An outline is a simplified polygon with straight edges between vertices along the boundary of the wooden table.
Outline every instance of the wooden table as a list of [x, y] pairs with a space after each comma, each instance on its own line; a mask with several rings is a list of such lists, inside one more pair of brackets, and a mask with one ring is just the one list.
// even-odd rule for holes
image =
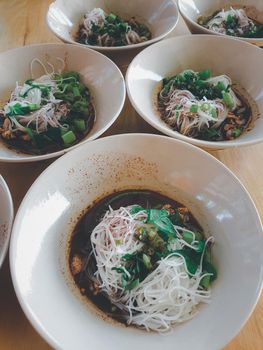
[[[45, 16], [50, 0], [0, 0], [0, 50], [4, 51], [13, 48], [34, 43], [55, 42], [60, 42], [49, 30], [45, 22]], [[15, 295], [11, 280], [8, 261], [8, 256], [0, 273], [0, 350], [11, 350], [30, 349], [44, 350], [51, 349], [46, 343], [34, 330], [22, 312]], [[225, 151], [210, 152], [225, 164], [239, 177], [250, 193], [263, 219], [263, 143], [259, 145]], [[53, 160], [43, 161], [43, 162], [29, 164], [10, 164], [0, 163], [0, 172], [6, 180], [11, 190], [16, 210], [29, 187], [36, 178]], [[262, 296], [254, 312], [245, 326], [242, 330], [224, 350], [263, 350], [263, 296]], [[105, 135], [127, 132], [140, 132], [157, 133], [138, 116], [127, 99], [124, 108], [119, 118]], [[128, 53], [111, 56], [124, 73], [135, 52], [129, 54]], [[189, 33], [181, 18], [178, 26], [171, 35], [179, 35]], [[125, 118], [128, 114], [129, 118]]]

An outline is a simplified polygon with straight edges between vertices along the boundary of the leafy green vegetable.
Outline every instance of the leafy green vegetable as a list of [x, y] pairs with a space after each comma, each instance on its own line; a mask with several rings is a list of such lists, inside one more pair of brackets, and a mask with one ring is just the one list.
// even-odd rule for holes
[[176, 209], [174, 213], [169, 215], [169, 219], [170, 219], [173, 225], [177, 225], [180, 226], [184, 223], [183, 222], [178, 210], [177, 211]]
[[194, 239], [193, 234], [191, 232], [187, 231], [183, 231], [183, 232], [182, 236], [185, 241], [189, 244], [193, 244], [192, 243]]
[[170, 219], [169, 218], [169, 213], [167, 210], [149, 209], [147, 210], [148, 214], [148, 217], [147, 222], [155, 225], [160, 233], [162, 233], [162, 238], [166, 240], [170, 237], [172, 237], [176, 236], [176, 233], [172, 223]]
[[194, 247], [194, 248], [196, 252], [200, 253], [204, 250], [205, 246], [205, 242], [203, 240], [199, 240], [198, 242], [197, 240], [197, 243], [191, 245]]
[[206, 261], [203, 264], [203, 269], [209, 273], [213, 274], [212, 275], [210, 278], [211, 282], [215, 280], [217, 277], [217, 272], [214, 266], [210, 262]]
[[212, 140], [220, 138], [222, 136], [221, 134], [221, 130], [219, 129], [208, 128], [203, 131], [202, 136], [205, 140], [206, 139]]
[[134, 280], [130, 283], [126, 285], [125, 289], [129, 291], [137, 287], [138, 286], [140, 281], [139, 282], [139, 278], [138, 278]]
[[118, 272], [119, 273], [125, 273], [125, 269], [121, 267], [113, 267], [112, 270], [114, 270]]
[[[173, 222], [181, 223], [181, 217], [177, 209], [172, 209], [171, 212], [165, 209], [148, 209], [146, 210], [139, 206], [133, 208], [133, 215], [140, 210], [145, 210], [148, 214], [147, 221], [143, 223], [137, 230], [135, 234], [136, 238], [143, 243], [143, 248], [131, 254], [126, 254], [122, 256], [123, 263], [125, 267], [112, 268], [121, 274], [122, 287], [128, 291], [138, 286], [140, 282], [144, 280], [158, 265], [158, 261], [163, 258], [176, 255], [182, 257], [185, 262], [187, 270], [191, 276], [195, 274], [198, 268], [202, 269], [203, 273], [208, 273], [212, 275], [202, 279], [202, 287], [207, 288], [212, 281], [218, 276], [214, 267], [211, 263], [211, 253], [210, 248], [206, 247], [205, 242], [200, 232], [194, 231], [194, 234], [184, 227], [178, 229], [183, 239], [191, 246], [185, 246], [181, 249], [176, 250], [172, 250], [173, 244], [177, 239], [176, 232], [173, 226]], [[200, 266], [203, 253], [203, 264]], [[122, 197], [125, 193], [118, 195]]]
[[131, 211], [132, 214], [135, 214], [145, 209], [140, 206], [137, 205], [133, 207]]

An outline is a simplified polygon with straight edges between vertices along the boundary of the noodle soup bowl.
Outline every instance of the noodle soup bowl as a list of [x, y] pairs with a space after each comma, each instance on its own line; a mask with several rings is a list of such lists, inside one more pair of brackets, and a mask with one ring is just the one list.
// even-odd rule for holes
[[[263, 2], [256, 0], [237, 0], [239, 1], [231, 0], [232, 1], [226, 0], [178, 0], [178, 6], [181, 14], [191, 33], [196, 34], [208, 34], [224, 36], [226, 35], [224, 34], [217, 33], [202, 26], [197, 22], [199, 17], [204, 15], [208, 16], [212, 14], [216, 11], [222, 9], [229, 9], [231, 5], [238, 5], [238, 7], [249, 6], [254, 7], [257, 11], [257, 17], [259, 22], [263, 24]], [[263, 46], [263, 38], [250, 38], [236, 37], [236, 38], [250, 43], [259, 46]]]
[[[130, 49], [141, 48], [151, 44], [164, 38], [174, 29], [178, 22], [179, 17], [176, 3], [172, 0], [152, 0], [148, 1], [140, 0], [121, 0], [90, 0], [92, 1], [78, 0], [73, 1], [67, 0], [55, 0], [49, 7], [46, 18], [48, 26], [54, 34], [64, 42], [89, 47], [96, 50], [109, 52]], [[147, 25], [152, 34], [152, 39], [140, 43], [124, 46], [106, 47], [80, 44], [76, 41], [75, 37], [84, 14], [93, 10], [95, 8], [101, 8], [107, 13], [114, 13], [124, 19], [128, 19], [134, 17], [139, 22]]]
[[[232, 39], [228, 37], [224, 37], [205, 35], [188, 35], [167, 39], [146, 49], [135, 57], [128, 68], [126, 76], [126, 85], [129, 98], [133, 106], [141, 117], [155, 128], [163, 133], [167, 135], [206, 149], [224, 149], [245, 146], [255, 144], [263, 141], [263, 95], [262, 80], [259, 72], [263, 71], [263, 51], [257, 47], [253, 46], [241, 41]], [[233, 83], [237, 83], [253, 111], [251, 123], [249, 125], [249, 131], [245, 131], [241, 136], [233, 140], [215, 141], [207, 141], [189, 137], [182, 134], [174, 130], [162, 120], [160, 112], [158, 109], [158, 95], [162, 88], [162, 80], [167, 77], [171, 77], [187, 69], [197, 71], [210, 70], [212, 76], [227, 75], [230, 77]]]
[[[18, 149], [12, 148], [0, 138], [0, 161], [11, 162], [27, 162], [38, 161], [59, 156], [82, 144], [95, 139], [104, 133], [113, 123], [119, 115], [123, 107], [126, 95], [125, 84], [123, 76], [119, 69], [110, 59], [96, 51], [74, 45], [56, 44], [38, 44], [15, 49], [0, 54], [0, 70], [1, 74], [0, 89], [0, 97], [1, 107], [8, 101], [10, 94], [16, 86], [16, 82], [23, 84], [27, 79], [31, 78], [31, 64], [32, 60], [37, 59], [45, 64], [49, 73], [51, 70], [47, 63], [50, 62], [56, 70], [62, 67], [61, 60], [65, 61], [65, 71], [75, 71], [79, 73], [81, 81], [87, 86], [90, 92], [95, 111], [95, 121], [93, 126], [86, 136], [77, 143], [70, 147], [57, 151], [40, 155], [27, 154]], [[34, 77], [39, 77], [45, 73], [40, 64], [34, 64], [33, 69]]]
[[13, 220], [14, 213], [12, 197], [11, 196], [8, 186], [5, 181], [3, 177], [0, 174], [0, 204], [1, 202], [0, 209], [0, 268], [5, 258], [8, 248], [11, 231]]
[[[104, 138], [81, 146], [57, 160], [39, 176], [25, 197], [18, 211], [13, 228], [10, 249], [11, 274], [17, 296], [26, 315], [32, 324], [53, 348], [66, 350], [92, 348], [98, 350], [110, 349], [123, 350], [123, 343], [127, 350], [148, 348], [158, 350], [162, 347], [168, 350], [173, 350], [175, 345], [182, 350], [216, 350], [223, 347], [234, 336], [238, 333], [253, 310], [260, 294], [262, 282], [263, 262], [262, 252], [263, 246], [262, 226], [256, 209], [248, 193], [233, 173], [212, 156], [198, 148], [178, 140], [162, 136], [145, 134], [123, 134]], [[107, 195], [126, 189], [140, 189], [156, 191], [187, 206], [203, 228], [206, 235], [215, 237], [215, 244], [212, 249], [213, 262], [218, 272], [218, 277], [211, 287], [212, 297], [209, 304], [199, 305], [198, 312], [190, 321], [175, 326], [173, 330], [165, 336], [116, 323], [89, 301], [76, 286], [69, 270], [69, 242], [76, 224], [92, 204]]]

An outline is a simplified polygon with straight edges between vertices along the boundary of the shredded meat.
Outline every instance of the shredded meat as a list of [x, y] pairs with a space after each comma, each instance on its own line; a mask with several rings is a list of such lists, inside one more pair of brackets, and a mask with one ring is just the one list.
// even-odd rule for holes
[[74, 256], [71, 263], [71, 271], [73, 275], [77, 275], [76, 274], [80, 273], [83, 267], [83, 262], [80, 256], [78, 255], [74, 255]]

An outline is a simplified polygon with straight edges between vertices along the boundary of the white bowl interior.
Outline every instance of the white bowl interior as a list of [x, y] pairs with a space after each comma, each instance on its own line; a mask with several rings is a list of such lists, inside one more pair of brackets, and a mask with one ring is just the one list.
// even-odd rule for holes
[[0, 268], [5, 258], [9, 243], [9, 240], [12, 226], [13, 218], [13, 204], [11, 195], [8, 187], [2, 176], [0, 174], [0, 231]]
[[[120, 1], [116, 0], [93, 0], [89, 1], [81, 0], [72, 1], [68, 0], [57, 0], [50, 5], [47, 15], [47, 22], [50, 28], [58, 37], [67, 42], [75, 42], [74, 36], [78, 26], [84, 14], [95, 8], [102, 8], [107, 12], [112, 12], [124, 18], [130, 18], [134, 16], [139, 20], [148, 25], [152, 33], [153, 39], [144, 43], [122, 47], [122, 49], [147, 45], [151, 42], [155, 41], [170, 33], [178, 21], [178, 12], [176, 4], [171, 0], [155, 0], [147, 1], [147, 6], [144, 0], [136, 0], [131, 1], [127, 0]], [[117, 48], [104, 48], [96, 46], [96, 49], [104, 50], [111, 50]]]
[[[23, 308], [32, 324], [53, 347], [60, 349], [86, 348], [87, 344], [92, 348], [99, 350], [107, 348], [121, 350], [124, 343], [127, 350], [149, 347], [153, 350], [159, 350], [160, 346], [168, 350], [173, 350], [175, 344], [181, 349], [212, 350], [222, 348], [240, 329], [253, 309], [259, 295], [262, 281], [263, 263], [262, 251], [263, 247], [262, 227], [255, 207], [248, 194], [236, 178], [223, 165], [210, 155], [185, 143], [161, 136], [128, 134], [110, 137], [98, 140], [76, 149], [55, 162], [43, 173], [33, 185], [23, 201], [16, 218], [12, 235], [10, 255], [12, 277], [17, 295]], [[213, 234], [216, 240], [213, 250], [215, 264], [219, 275], [212, 287], [212, 304], [202, 306], [199, 313], [190, 321], [175, 328], [173, 332], [164, 337], [157, 334], [143, 332], [133, 328], [121, 327], [103, 320], [83, 298], [73, 283], [69, 272], [66, 253], [70, 235], [80, 214], [95, 200], [108, 193], [129, 188], [143, 188], [155, 190], [164, 193], [188, 206], [208, 234]]]
[[[96, 113], [96, 120], [92, 129], [88, 134], [78, 145], [88, 140], [94, 139], [101, 135], [113, 123], [120, 113], [124, 103], [125, 97], [125, 85], [123, 77], [117, 66], [110, 60], [106, 57], [90, 49], [71, 45], [55, 44], [45, 44], [41, 45], [34, 45], [5, 52], [0, 54], [0, 72], [1, 76], [0, 87], [0, 97], [3, 102], [9, 99], [10, 93], [14, 88], [17, 81], [22, 83], [31, 77], [30, 70], [30, 63], [35, 57], [45, 63], [48, 60], [58, 68], [62, 65], [56, 60], [56, 56], [66, 61], [66, 70], [71, 70], [79, 72], [82, 80], [85, 85], [90, 88], [91, 93], [94, 98], [94, 102]], [[13, 149], [9, 149], [3, 141], [0, 141], [0, 160], [7, 161], [28, 161], [39, 160], [57, 156], [67, 152], [71, 147], [65, 150], [41, 156], [26, 155], [18, 152]], [[35, 63], [33, 73], [35, 78], [44, 74], [43, 70], [40, 65]]]
[[135, 57], [128, 69], [126, 77], [127, 90], [131, 101], [134, 107], [141, 116], [154, 127], [166, 134], [170, 136], [175, 137], [199, 146], [214, 149], [245, 145], [263, 141], [263, 117], [257, 120], [253, 129], [236, 140], [217, 142], [202, 141], [184, 136], [179, 133], [174, 131], [162, 121], [156, 108], [157, 95], [160, 90], [162, 78], [174, 75], [186, 69], [192, 69], [198, 71], [206, 69], [210, 69], [213, 75], [227, 74], [231, 77], [232, 81], [236, 82], [243, 86], [257, 104], [261, 117], [263, 113], [263, 92], [261, 75], [257, 73], [263, 70], [263, 52], [258, 48], [243, 42], [223, 37], [204, 35], [189, 36], [180, 37], [172, 38], [156, 44], [146, 49]]
[[[247, 6], [254, 6], [259, 12], [263, 11], [263, 2], [256, 0], [231, 0], [233, 1], [225, 0], [178, 0], [179, 9], [191, 31], [195, 33], [208, 33], [215, 34], [214, 32], [204, 28], [197, 23], [198, 17], [202, 15], [211, 15], [214, 11], [231, 6], [232, 4], [242, 6], [246, 5]], [[246, 41], [257, 42], [263, 39], [249, 39], [239, 38]]]

